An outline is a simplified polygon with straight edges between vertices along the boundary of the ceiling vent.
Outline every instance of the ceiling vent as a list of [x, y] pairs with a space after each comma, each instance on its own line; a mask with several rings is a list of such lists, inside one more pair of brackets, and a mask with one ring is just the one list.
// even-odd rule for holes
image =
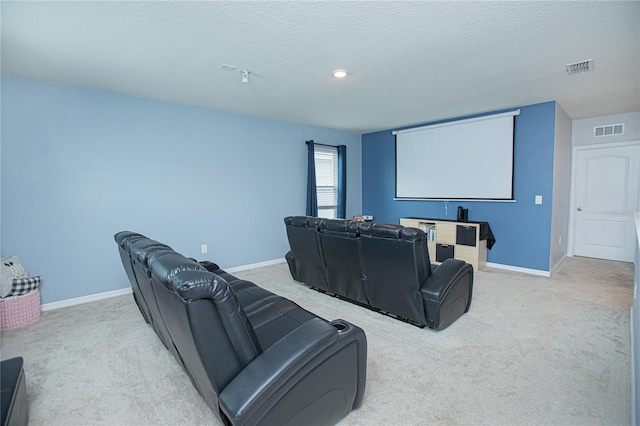
[[593, 59], [589, 59], [584, 61], [576, 62], [571, 64], [567, 64], [566, 67], [567, 74], [571, 75], [574, 74], [587, 72], [593, 70], [594, 65], [593, 63]]
[[600, 126], [593, 127], [593, 137], [598, 137], [620, 135], [624, 134], [624, 123], [616, 124]]

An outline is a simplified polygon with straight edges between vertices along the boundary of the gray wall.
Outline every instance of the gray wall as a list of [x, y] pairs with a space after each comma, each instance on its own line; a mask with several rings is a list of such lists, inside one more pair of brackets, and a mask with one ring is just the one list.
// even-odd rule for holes
[[[612, 143], [640, 140], [640, 112], [627, 113], [584, 119], [574, 120], [572, 124], [572, 145], [575, 146]], [[625, 123], [625, 133], [622, 135], [599, 137], [593, 137], [593, 127], [598, 126], [614, 124], [620, 123]]]

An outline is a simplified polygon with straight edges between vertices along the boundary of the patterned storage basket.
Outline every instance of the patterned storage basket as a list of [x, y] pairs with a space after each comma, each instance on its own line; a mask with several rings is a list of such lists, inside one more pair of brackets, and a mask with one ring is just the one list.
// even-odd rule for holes
[[0, 300], [0, 330], [9, 330], [25, 326], [33, 323], [39, 320], [41, 315], [40, 296], [39, 290], [35, 290], [20, 296], [9, 297]]

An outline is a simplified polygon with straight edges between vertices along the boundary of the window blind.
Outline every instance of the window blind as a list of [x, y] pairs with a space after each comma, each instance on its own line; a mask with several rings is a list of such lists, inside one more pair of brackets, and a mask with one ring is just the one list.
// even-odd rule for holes
[[334, 147], [329, 147], [316, 145], [314, 155], [315, 159], [316, 177], [318, 208], [323, 210], [328, 209], [333, 209], [335, 215], [335, 210], [337, 206], [338, 169], [337, 164], [337, 149]]

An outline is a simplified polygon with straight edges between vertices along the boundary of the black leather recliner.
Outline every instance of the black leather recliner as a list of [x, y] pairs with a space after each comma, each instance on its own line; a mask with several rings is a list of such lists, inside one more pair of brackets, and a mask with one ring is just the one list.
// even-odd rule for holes
[[141, 312], [145, 316], [141, 300], [147, 305], [149, 321], [158, 335], [184, 368], [203, 398], [225, 424], [334, 424], [351, 410], [361, 405], [366, 382], [366, 336], [361, 329], [343, 320], [327, 321], [303, 309], [296, 304], [244, 280], [238, 279], [210, 262], [198, 262], [183, 256], [164, 245], [133, 232], [122, 232], [115, 235], [123, 262]]
[[324, 270], [328, 286], [330, 292], [341, 295], [351, 300], [367, 305], [371, 304], [368, 297], [370, 293], [369, 284], [361, 268], [359, 248], [359, 231], [357, 222], [345, 220], [322, 220], [317, 223], [317, 236], [319, 240], [319, 245], [325, 264]]
[[366, 272], [367, 279], [369, 286], [369, 297], [372, 305], [384, 311], [390, 312], [421, 324], [427, 324], [421, 290], [422, 285], [427, 282], [430, 274], [429, 261], [426, 242], [420, 238], [415, 229], [386, 224], [371, 225], [364, 222], [360, 228], [360, 249], [362, 253], [363, 268]]
[[[148, 267], [148, 261], [150, 255], [159, 251], [166, 252], [170, 252], [173, 250], [168, 246], [153, 240], [144, 237], [137, 239], [125, 239], [124, 243], [130, 254], [130, 260], [135, 279], [137, 282], [140, 294], [139, 298], [140, 302], [138, 306], [144, 308], [140, 310], [144, 314], [145, 305], [148, 313], [148, 321], [155, 331], [163, 343], [177, 359], [180, 359], [173, 345], [166, 326], [159, 311], [158, 305], [155, 301], [155, 292], [151, 280], [151, 272]], [[135, 295], [135, 288], [132, 281], [132, 286]]]
[[310, 217], [298, 217], [290, 217], [292, 229], [288, 235], [291, 248], [296, 253], [296, 257], [288, 257], [287, 260], [292, 271], [295, 271], [294, 279], [303, 282], [314, 282], [316, 287], [323, 290], [329, 290], [327, 281], [326, 281], [324, 260], [319, 246], [315, 240], [317, 227], [322, 219]]
[[[296, 239], [286, 257], [293, 279], [324, 291], [420, 326], [427, 326], [436, 330], [444, 329], [469, 310], [472, 297], [473, 270], [471, 265], [457, 259], [446, 259], [439, 267], [430, 263], [425, 233], [418, 229], [392, 224], [375, 224], [336, 219], [322, 219], [302, 216], [284, 218], [288, 239]], [[298, 246], [309, 247], [315, 245], [319, 254], [312, 260], [315, 270], [320, 263], [325, 274], [317, 281], [318, 272], [303, 279], [299, 271], [307, 268], [306, 262], [313, 250], [307, 248], [304, 256], [298, 256]]]
[[151, 323], [149, 308], [143, 296], [135, 274], [133, 270], [133, 266], [130, 260], [130, 246], [134, 241], [143, 240], [146, 238], [142, 235], [127, 231], [119, 234], [120, 241], [118, 243], [119, 253], [128, 278], [132, 285], [134, 300], [147, 323]]

